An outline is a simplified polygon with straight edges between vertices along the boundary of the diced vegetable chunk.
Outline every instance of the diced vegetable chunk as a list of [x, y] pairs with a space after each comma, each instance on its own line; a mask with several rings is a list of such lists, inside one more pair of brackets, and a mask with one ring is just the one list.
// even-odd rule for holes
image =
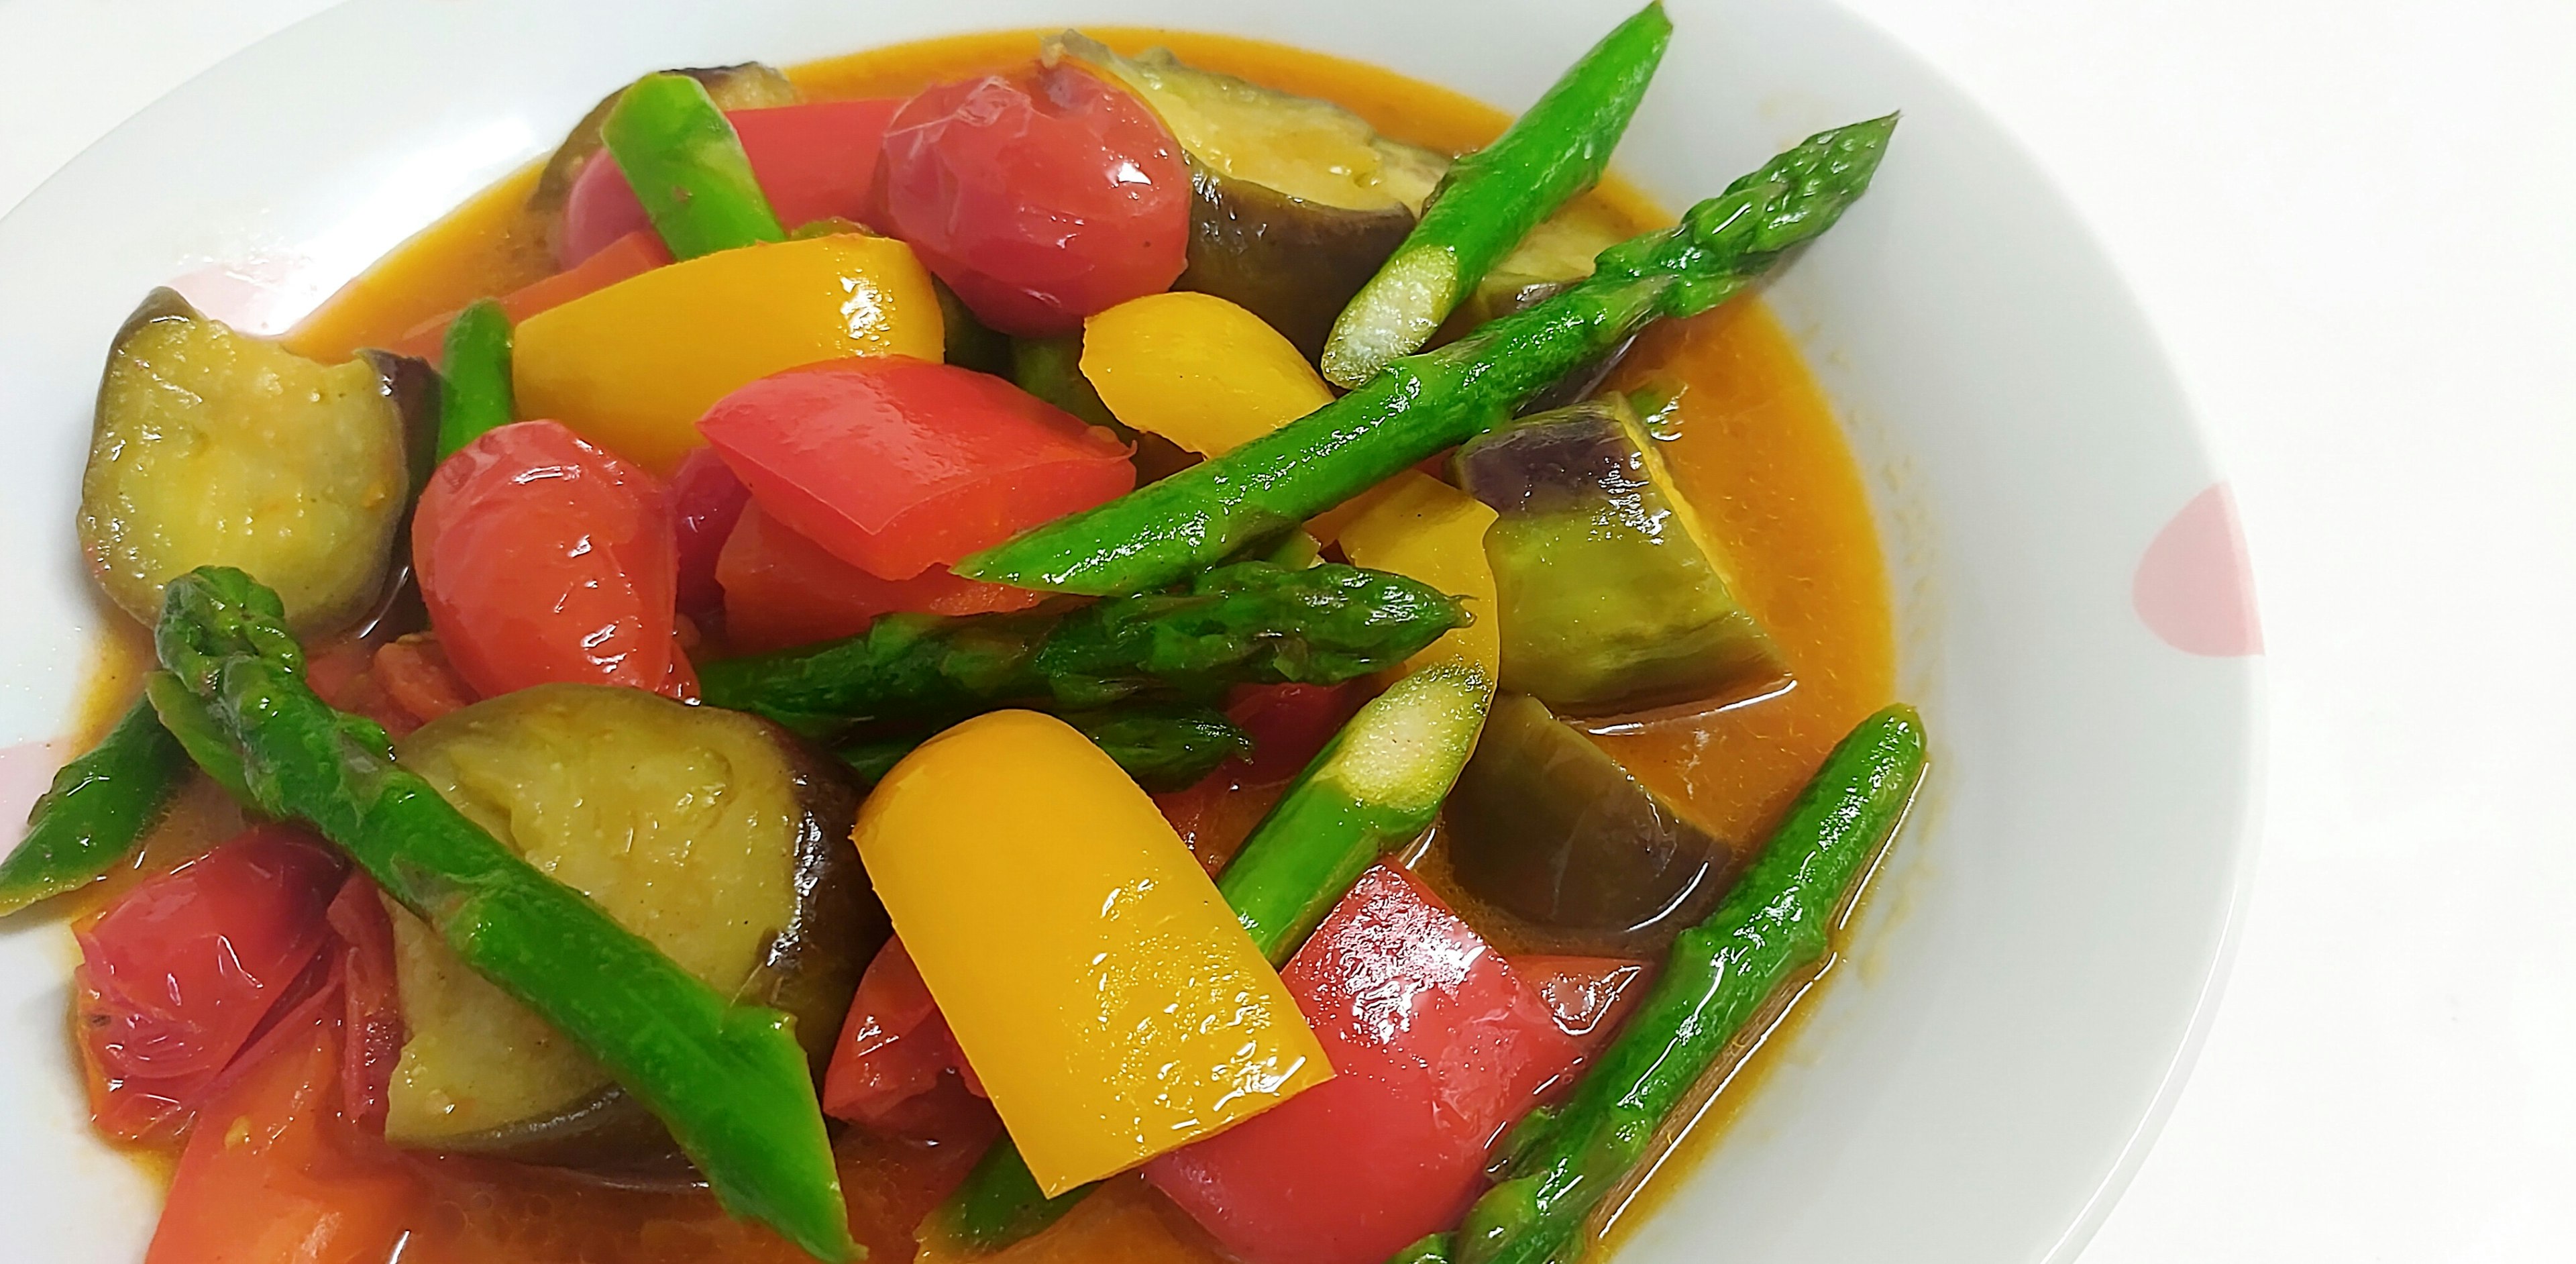
[[1129, 93], [1071, 65], [1017, 77], [995, 75], [934, 86], [917, 95], [896, 114], [885, 134], [882, 228], [908, 241], [984, 322], [1007, 334], [1030, 336], [1072, 332], [1086, 315], [1168, 287], [1184, 266], [1190, 202], [1188, 175], [1177, 145], [1153, 115]]
[[905, 1135], [950, 1139], [943, 1135], [994, 1128], [979, 1084], [972, 1081], [945, 1021], [900, 940], [890, 939], [867, 966], [825, 1075], [822, 1100], [826, 1114]]
[[1559, 1030], [1551, 1008], [1485, 942], [1402, 869], [1381, 864], [1361, 879], [1282, 973], [1336, 1068], [1335, 1079], [1259, 1117], [1150, 1162], [1146, 1175], [1237, 1255], [1253, 1264], [1378, 1264], [1407, 1243], [1453, 1222], [1480, 1189], [1491, 1144], [1577, 1059], [1576, 1041]]
[[[537, 869], [577, 890], [695, 976], [736, 1000], [776, 1006], [798, 1019], [798, 1035], [818, 1068], [882, 926], [843, 842], [857, 802], [834, 768], [761, 720], [711, 708], [691, 708], [636, 691], [552, 684], [482, 702], [424, 727], [401, 744], [400, 760]], [[401, 1145], [507, 1154], [535, 1161], [611, 1167], [670, 1162], [670, 1146], [657, 1124], [572, 1042], [464, 964], [426, 923], [396, 907], [393, 924], [406, 1038], [389, 1097], [386, 1136]]]
[[677, 568], [676, 603], [680, 613], [701, 623], [722, 612], [724, 595], [717, 572], [721, 555], [749, 503], [749, 491], [712, 448], [699, 448], [683, 459], [671, 476], [668, 492], [675, 533], [675, 552]]
[[1087, 319], [1082, 340], [1081, 371], [1122, 425], [1161, 436], [1192, 452], [1217, 456], [1332, 401], [1331, 390], [1288, 340], [1251, 313], [1223, 299], [1204, 294], [1172, 292], [1131, 300]]
[[714, 252], [783, 240], [786, 234], [760, 187], [732, 127], [701, 84], [686, 75], [660, 73], [643, 76], [626, 90], [601, 125], [602, 140], [644, 205], [653, 226], [675, 257], [685, 260]]
[[927, 273], [905, 245], [888, 239], [842, 234], [720, 252], [653, 270], [525, 319], [515, 331], [515, 394], [522, 415], [559, 420], [590, 440], [660, 475], [701, 442], [695, 424], [710, 405], [747, 383], [790, 367], [847, 357], [903, 355], [936, 362], [943, 345], [938, 303]]
[[115, 337], [101, 386], [79, 517], [80, 539], [104, 589], [119, 606], [148, 625], [157, 618], [167, 580], [202, 564], [243, 568], [279, 592], [298, 631], [331, 632], [360, 616], [379, 599], [416, 469], [426, 469], [426, 443], [435, 427], [435, 378], [418, 362], [374, 352], [332, 367], [295, 356], [276, 343], [244, 336], [196, 311], [172, 290], [154, 290]]
[[907, 580], [1043, 521], [1110, 500], [1133, 487], [1134, 471], [1119, 440], [993, 377], [935, 363], [887, 357], [840, 361], [777, 374], [734, 391], [708, 411], [697, 425], [770, 515], [840, 558], [884, 580]]
[[[551, 155], [527, 204], [534, 211], [550, 214], [562, 209], [578, 177], [603, 149], [601, 128], [627, 90], [623, 86], [600, 99], [569, 131]], [[756, 61], [716, 67], [678, 68], [663, 73], [685, 75], [700, 83], [717, 106], [728, 111], [788, 106], [799, 102], [802, 94], [781, 71]]]
[[1496, 578], [1488, 562], [1486, 536], [1496, 517], [1490, 508], [1429, 476], [1411, 470], [1396, 476], [1358, 517], [1340, 527], [1337, 538], [1353, 564], [1403, 574], [1465, 601], [1475, 622], [1452, 630], [1409, 661], [1414, 668], [1445, 658], [1477, 665], [1488, 681], [1493, 680], [1501, 653], [1496, 614]]
[[532, 421], [489, 431], [443, 464], [422, 497], [413, 526], [413, 556], [421, 591], [448, 658], [469, 685], [486, 697], [545, 682], [587, 682], [680, 693], [693, 676], [674, 642], [675, 542], [669, 508], [659, 482], [550, 421]]
[[[505, 315], [514, 323], [672, 262], [671, 255], [648, 226], [618, 238], [575, 266], [523, 286], [498, 300]], [[397, 353], [426, 359], [441, 354], [446, 332], [461, 312], [450, 312], [420, 323], [392, 345]]]
[[1332, 1074], [1292, 999], [1153, 803], [1105, 754], [1065, 723], [1029, 711], [990, 712], [948, 730], [903, 761], [868, 799], [853, 838], [904, 943], [1042, 1189], [1050, 1195], [1108, 1175], [1288, 1100]]
[[[873, 181], [885, 126], [902, 102], [899, 98], [824, 102], [724, 111], [779, 222], [790, 229], [825, 218], [864, 221], [871, 217]], [[652, 228], [644, 207], [614, 160], [594, 155], [574, 183], [565, 206], [557, 256], [566, 268], [576, 266], [627, 234]]]
[[956, 615], [1017, 611], [1035, 605], [1045, 595], [1027, 590], [968, 580], [936, 567], [908, 580], [884, 580], [851, 565], [784, 525], [757, 503], [746, 507], [717, 560], [716, 577], [722, 588], [728, 646], [740, 653], [763, 653], [861, 634], [882, 615], [899, 612]]

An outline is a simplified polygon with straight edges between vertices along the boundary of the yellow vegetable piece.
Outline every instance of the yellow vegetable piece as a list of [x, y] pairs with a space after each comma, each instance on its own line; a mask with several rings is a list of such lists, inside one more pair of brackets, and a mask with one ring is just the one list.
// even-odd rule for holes
[[1089, 317], [1085, 321], [1080, 368], [1111, 412], [1127, 427], [1156, 434], [1201, 455], [1217, 456], [1329, 403], [1334, 397], [1322, 378], [1286, 338], [1245, 308], [1211, 295], [1175, 291], [1135, 298]]
[[1050, 1195], [1114, 1173], [1248, 1117], [1331, 1077], [1328, 1061], [1292, 998], [1152, 800], [1098, 748], [1061, 720], [1028, 711], [1000, 711], [973, 718], [942, 733], [901, 761], [867, 799], [852, 836], [900, 937], [1040, 1187]]
[[687, 452], [703, 444], [695, 423], [709, 406], [741, 385], [798, 365], [858, 355], [903, 355], [934, 361], [942, 359], [943, 321], [929, 275], [907, 245], [891, 239], [851, 234], [737, 248], [661, 267], [530, 317], [514, 331], [513, 374], [517, 409], [523, 417], [557, 419], [588, 439], [657, 473], [667, 474]]
[[1499, 673], [1500, 644], [1495, 580], [1485, 554], [1483, 536], [1498, 516], [1489, 506], [1421, 472], [1408, 470], [1367, 493], [1372, 501], [1355, 517], [1339, 527], [1337, 537], [1351, 564], [1407, 576], [1465, 600], [1476, 622], [1450, 631], [1407, 661], [1409, 671], [1449, 657], [1480, 666], [1489, 680]]

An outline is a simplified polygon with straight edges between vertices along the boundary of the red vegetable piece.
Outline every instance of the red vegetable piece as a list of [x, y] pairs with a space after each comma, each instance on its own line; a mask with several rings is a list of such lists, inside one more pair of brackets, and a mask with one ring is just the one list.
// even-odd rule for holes
[[1282, 973], [1337, 1071], [1334, 1079], [1213, 1137], [1148, 1162], [1145, 1175], [1239, 1257], [1254, 1264], [1377, 1264], [1427, 1233], [1452, 1227], [1481, 1188], [1490, 1147], [1575, 1060], [1577, 1050], [1540, 997], [1493, 950], [1403, 869], [1383, 864], [1368, 871]]
[[1033, 336], [1072, 332], [1086, 315], [1169, 287], [1184, 267], [1192, 193], [1179, 146], [1154, 115], [1131, 95], [1068, 64], [1013, 77], [997, 75], [933, 86], [906, 103], [887, 126], [879, 185], [883, 208], [878, 225], [908, 243], [984, 322], [1006, 333]]
[[671, 475], [669, 494], [676, 535], [677, 579], [677, 607], [680, 613], [702, 622], [722, 610], [724, 595], [716, 574], [719, 556], [750, 498], [748, 489], [711, 448], [693, 448]]
[[931, 995], [899, 940], [888, 940], [864, 974], [826, 1073], [822, 1102], [825, 1113], [903, 1135], [948, 1138], [997, 1125]]
[[901, 357], [860, 357], [791, 369], [746, 385], [713, 405], [698, 427], [767, 513], [845, 562], [886, 580], [908, 580], [1053, 518], [1105, 502], [1132, 489], [1136, 471], [1116, 438], [988, 374]]
[[1610, 1042], [1621, 1023], [1642, 997], [1652, 968], [1648, 962], [1629, 958], [1533, 955], [1513, 958], [1511, 968], [1530, 984], [1554, 1014], [1559, 1029], [1581, 1046], [1587, 1058]]
[[674, 643], [675, 534], [663, 487], [651, 475], [584, 441], [557, 422], [529, 421], [496, 428], [442, 462], [420, 499], [413, 525], [414, 563], [425, 603], [450, 664], [476, 693], [488, 697], [552, 681], [631, 686], [679, 696], [695, 683]]
[[382, 1145], [363, 1136], [337, 1110], [342, 1061], [341, 998], [335, 989], [306, 999], [254, 1048], [211, 1097], [181, 1156], [144, 1264], [377, 1264], [392, 1257], [405, 1229], [404, 1212], [414, 1200], [413, 1180]]
[[717, 562], [717, 577], [723, 589], [726, 629], [730, 646], [737, 652], [754, 653], [849, 636], [864, 631], [879, 615], [898, 611], [946, 615], [1004, 612], [1029, 608], [1044, 599], [1043, 593], [966, 579], [936, 568], [909, 580], [884, 581], [835, 557], [752, 504], [731, 533]]
[[341, 1095], [343, 1114], [366, 1135], [383, 1135], [390, 1080], [400, 1057], [405, 1031], [400, 1010], [391, 924], [375, 883], [363, 872], [352, 872], [327, 910], [327, 923], [340, 941], [340, 980], [345, 1003]]
[[1303, 770], [1366, 700], [1355, 681], [1330, 686], [1305, 684], [1239, 685], [1229, 694], [1227, 716], [1252, 738], [1254, 753], [1242, 763], [1239, 773], [1241, 784], [1256, 785], [1287, 781]]
[[[619, 238], [571, 268], [530, 283], [501, 298], [501, 307], [514, 324], [549, 309], [673, 261], [657, 233], [646, 227]], [[457, 313], [451, 310], [411, 328], [391, 349], [435, 363], [442, 357], [445, 332]]]
[[[811, 221], [836, 217], [864, 222], [871, 214], [878, 157], [887, 123], [905, 102], [891, 98], [811, 103], [727, 112], [757, 179], [780, 223], [792, 230]], [[568, 193], [557, 256], [564, 267], [575, 267], [616, 238], [651, 225], [624, 175], [604, 149], [591, 158]]]
[[410, 717], [414, 725], [428, 722], [477, 701], [473, 691], [460, 679], [435, 634], [413, 633], [383, 645], [375, 652], [371, 670], [385, 694]]
[[136, 1141], [174, 1131], [202, 1105], [208, 1090], [304, 977], [329, 937], [324, 913], [341, 884], [346, 865], [337, 852], [298, 826], [268, 825], [253, 828], [184, 866], [140, 884], [76, 934], [84, 959], [76, 974], [79, 1038], [91, 1082], [93, 1115], [102, 1131]]

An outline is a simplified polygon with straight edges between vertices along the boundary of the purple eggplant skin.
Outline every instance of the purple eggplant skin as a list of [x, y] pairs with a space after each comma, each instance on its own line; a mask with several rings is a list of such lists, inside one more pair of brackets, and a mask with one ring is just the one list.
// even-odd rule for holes
[[1531, 938], [1590, 951], [1647, 956], [1660, 953], [1675, 935], [1707, 912], [1732, 877], [1737, 852], [1657, 795], [1586, 736], [1562, 722], [1534, 697], [1503, 693], [1494, 704], [1482, 736], [1444, 807], [1442, 830], [1451, 875], [1471, 896], [1530, 924]]

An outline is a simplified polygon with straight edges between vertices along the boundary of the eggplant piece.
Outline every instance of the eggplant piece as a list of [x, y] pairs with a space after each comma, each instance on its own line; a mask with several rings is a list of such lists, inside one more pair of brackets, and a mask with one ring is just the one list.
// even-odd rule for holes
[[435, 372], [418, 360], [371, 350], [336, 366], [303, 359], [274, 341], [244, 335], [200, 313], [173, 290], [155, 289], [114, 337], [100, 387], [77, 527], [84, 550], [107, 596], [147, 626], [157, 621], [167, 581], [201, 565], [237, 566], [280, 594], [293, 629], [307, 640], [338, 631], [382, 603], [412, 494], [427, 476], [438, 411]]
[[1194, 199], [1187, 265], [1174, 287], [1226, 298], [1269, 322], [1311, 359], [1319, 355], [1334, 318], [1404, 239], [1450, 160], [1437, 152], [1384, 138], [1355, 114], [1331, 102], [1284, 93], [1230, 76], [1189, 67], [1160, 47], [1126, 59], [1078, 33], [1068, 32], [1048, 42], [1047, 59], [1071, 58], [1135, 92], [1175, 135], [1191, 165]]
[[[590, 157], [602, 149], [601, 129], [606, 118], [626, 89], [622, 86], [599, 101], [572, 128], [548, 160], [526, 204], [529, 210], [549, 217], [560, 211]], [[718, 107], [725, 110], [752, 109], [798, 104], [802, 94], [783, 73], [761, 62], [747, 62], [719, 67], [679, 68], [664, 73], [682, 74], [700, 82]]]
[[[860, 796], [839, 766], [774, 725], [746, 714], [682, 704], [638, 690], [551, 683], [484, 701], [432, 721], [399, 744], [398, 759], [495, 836], [737, 1002], [773, 1006], [789, 1015], [819, 1077], [866, 962], [890, 932], [848, 840]], [[407, 1037], [389, 1092], [386, 1137], [401, 1146], [492, 1155], [631, 1177], [687, 1175], [687, 1166], [660, 1124], [563, 1035], [459, 961], [429, 926], [388, 901], [395, 928], [397, 982]]]
[[1502, 688], [1535, 696], [1565, 715], [1596, 717], [1674, 706], [1783, 679], [1789, 672], [1774, 642], [1736, 595], [1724, 557], [1707, 538], [1627, 400], [1613, 395], [1522, 419], [1463, 444], [1454, 458], [1459, 485], [1499, 514], [1484, 543], [1497, 583]]
[[1587, 737], [1562, 723], [1535, 697], [1507, 693], [1497, 697], [1477, 747], [1444, 805], [1443, 832], [1451, 874], [1468, 893], [1541, 929], [1534, 937], [1630, 955], [1658, 955], [1679, 931], [1699, 920], [1722, 892], [1736, 852], [1655, 794]]

